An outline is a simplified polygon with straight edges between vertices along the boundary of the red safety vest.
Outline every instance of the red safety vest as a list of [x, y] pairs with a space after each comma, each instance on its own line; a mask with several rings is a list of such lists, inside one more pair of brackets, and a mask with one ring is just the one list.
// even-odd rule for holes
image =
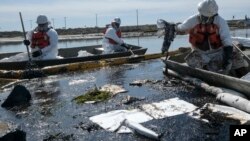
[[219, 33], [219, 27], [217, 25], [213, 24], [199, 24], [194, 27], [194, 28], [190, 30], [189, 35], [189, 41], [193, 46], [198, 48], [202, 50], [209, 50], [209, 46], [204, 47], [204, 45], [203, 43], [207, 41], [205, 40], [208, 40], [212, 48], [215, 49], [222, 47], [222, 44], [221, 39]]
[[32, 36], [31, 47], [32, 48], [38, 47], [42, 49], [43, 48], [47, 47], [50, 43], [49, 40], [49, 36], [45, 33], [47, 32], [34, 31]]
[[[117, 43], [113, 40], [114, 39], [109, 38], [107, 39], [109, 39], [109, 43], [115, 45], [119, 44]], [[121, 38], [121, 30], [117, 30], [119, 31], [116, 31], [116, 35], [120, 38]], [[106, 32], [108, 28], [107, 27], [104, 33], [106, 33]]]

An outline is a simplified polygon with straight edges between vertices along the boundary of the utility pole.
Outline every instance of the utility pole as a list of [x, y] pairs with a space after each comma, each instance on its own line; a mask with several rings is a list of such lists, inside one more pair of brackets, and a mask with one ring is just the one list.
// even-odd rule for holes
[[32, 20], [30, 20], [30, 27], [32, 30]]
[[66, 25], [66, 17], [64, 17], [64, 18], [65, 30], [67, 28]]
[[52, 24], [54, 29], [55, 29], [54, 20], [54, 18], [50, 19], [52, 20]]
[[136, 9], [136, 13], [137, 23], [137, 30], [138, 28], [138, 9]]
[[98, 27], [98, 23], [97, 14], [95, 15], [96, 17], [96, 27]]
[[[137, 31], [139, 31], [138, 22], [138, 9], [136, 9], [136, 15], [137, 27]], [[140, 39], [139, 35], [137, 39], [138, 42], [138, 46], [140, 46]]]

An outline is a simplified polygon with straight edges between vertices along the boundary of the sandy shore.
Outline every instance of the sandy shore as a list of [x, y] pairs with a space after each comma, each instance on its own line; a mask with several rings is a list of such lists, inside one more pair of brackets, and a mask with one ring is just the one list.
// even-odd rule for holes
[[[88, 40], [101, 39], [103, 37], [103, 33], [97, 33], [93, 34], [85, 34], [69, 35], [59, 35], [59, 41], [72, 40], [81, 40], [79, 39]], [[129, 37], [135, 37], [150, 36], [154, 36], [155, 34], [156, 33], [149, 32], [145, 33], [143, 32], [127, 32], [122, 34], [122, 37], [126, 38]], [[0, 38], [0, 44], [12, 44], [19, 43], [23, 41], [23, 37], [15, 37], [13, 38]]]

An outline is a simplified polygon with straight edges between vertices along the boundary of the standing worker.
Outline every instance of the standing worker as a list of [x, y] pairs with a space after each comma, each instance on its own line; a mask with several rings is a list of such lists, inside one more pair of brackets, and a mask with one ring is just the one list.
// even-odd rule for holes
[[27, 40], [24, 40], [24, 44], [31, 47], [31, 54], [33, 59], [36, 60], [50, 59], [54, 59], [57, 58], [58, 52], [58, 46], [57, 48], [58, 40], [58, 35], [56, 31], [51, 27], [49, 26], [50, 22], [48, 20], [47, 16], [43, 15], [39, 15], [36, 22], [38, 25], [35, 29], [27, 33]]
[[246, 73], [246, 67], [248, 67], [248, 63], [244, 60], [240, 53], [235, 50], [233, 51], [232, 41], [228, 24], [218, 13], [218, 6], [215, 0], [204, 0], [198, 4], [198, 9], [199, 13], [194, 15], [190, 17], [181, 24], [176, 25], [176, 32], [185, 33], [189, 33], [189, 41], [192, 46], [192, 52], [186, 57], [186, 61], [189, 66], [203, 69], [220, 73], [227, 74], [232, 70], [236, 73], [239, 78]]
[[112, 53], [117, 52], [124, 52], [130, 49], [128, 45], [124, 43], [124, 42], [121, 38], [121, 33], [120, 26], [121, 22], [120, 18], [116, 17], [111, 23], [111, 24], [107, 29], [105, 32], [103, 39], [104, 54]]

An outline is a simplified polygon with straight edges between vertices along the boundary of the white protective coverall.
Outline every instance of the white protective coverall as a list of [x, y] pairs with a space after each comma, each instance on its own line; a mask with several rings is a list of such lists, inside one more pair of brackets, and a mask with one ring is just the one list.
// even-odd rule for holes
[[[224, 47], [232, 46], [232, 41], [230, 33], [230, 30], [227, 23], [220, 15], [216, 15], [214, 18], [213, 23], [219, 27], [219, 35], [222, 43], [222, 47], [215, 49], [212, 48], [210, 43], [209, 42], [209, 47], [210, 49], [206, 51], [203, 51], [193, 46], [192, 47], [192, 53], [191, 53], [186, 57], [186, 61], [189, 66], [197, 68], [204, 68], [205, 65], [207, 70], [218, 72], [222, 69], [223, 52], [223, 46]], [[218, 7], [215, 1], [213, 0], [205, 0], [198, 4], [198, 6], [199, 14], [196, 14], [190, 17], [181, 24], [177, 25], [176, 27], [176, 31], [179, 32], [183, 32], [187, 33], [197, 25], [200, 24], [200, 15], [204, 15], [205, 16], [210, 17], [214, 15], [218, 12]], [[248, 66], [247, 62], [244, 61], [242, 57], [238, 52], [234, 50], [233, 55], [232, 69], [236, 69], [241, 67]]]
[[[57, 45], [58, 41], [58, 37], [57, 32], [53, 29], [49, 29], [46, 34], [49, 36], [49, 42], [50, 42], [49, 46], [45, 47], [46, 48], [41, 49], [42, 53], [42, 55], [38, 57], [33, 58], [31, 53], [38, 50], [38, 48], [31, 48], [30, 58], [31, 56], [33, 60], [53, 59], [58, 58], [56, 59], [60, 59], [63, 57], [58, 56], [58, 49]], [[27, 52], [23, 52], [16, 55], [12, 56], [8, 58], [4, 58], [0, 60], [0, 62], [10, 62], [27, 61], [29, 59], [28, 56]], [[33, 35], [33, 30], [31, 31], [29, 31], [26, 36], [27, 36], [27, 38], [31, 43], [32, 33]]]
[[[47, 34], [49, 38], [49, 43], [51, 43], [47, 46], [41, 49], [42, 53], [42, 55], [34, 58], [32, 58], [36, 60], [53, 59], [58, 58], [58, 45], [57, 47], [58, 41], [58, 35], [56, 31], [54, 29], [50, 28], [46, 33]], [[34, 31], [33, 30], [27, 33], [27, 38], [31, 43], [32, 37], [32, 35]], [[31, 53], [36, 51], [40, 49], [37, 47], [34, 48], [31, 48]]]
[[[218, 64], [218, 62], [222, 62], [223, 56], [223, 50], [222, 48], [214, 49], [210, 46], [210, 50], [204, 51], [201, 50], [195, 47], [192, 47], [193, 50], [191, 54], [187, 56], [186, 61], [187, 62], [189, 66], [197, 68], [202, 68], [205, 66], [209, 66], [212, 68], [206, 68], [209, 70], [213, 71], [217, 71], [221, 69], [222, 64]], [[229, 30], [229, 28], [226, 22], [223, 18], [218, 15], [214, 17], [214, 21], [213, 23], [220, 27], [219, 30], [219, 34], [222, 41], [223, 46], [232, 46], [232, 42]], [[180, 32], [185, 32], [187, 33], [193, 28], [197, 25], [200, 24], [200, 20], [199, 19], [200, 15], [198, 14], [197, 14], [190, 17], [181, 24], [177, 25], [176, 30]], [[215, 66], [213, 65], [217, 64], [220, 66]], [[207, 64], [212, 63], [209, 65]]]
[[[104, 54], [112, 53], [117, 52], [122, 52], [127, 50], [125, 49], [126, 48], [119, 46], [125, 42], [119, 37], [118, 38], [117, 31], [114, 27], [111, 26], [113, 25], [110, 25], [108, 29], [107, 29], [103, 38], [103, 42]], [[116, 43], [111, 43], [109, 39], [111, 39]]]

